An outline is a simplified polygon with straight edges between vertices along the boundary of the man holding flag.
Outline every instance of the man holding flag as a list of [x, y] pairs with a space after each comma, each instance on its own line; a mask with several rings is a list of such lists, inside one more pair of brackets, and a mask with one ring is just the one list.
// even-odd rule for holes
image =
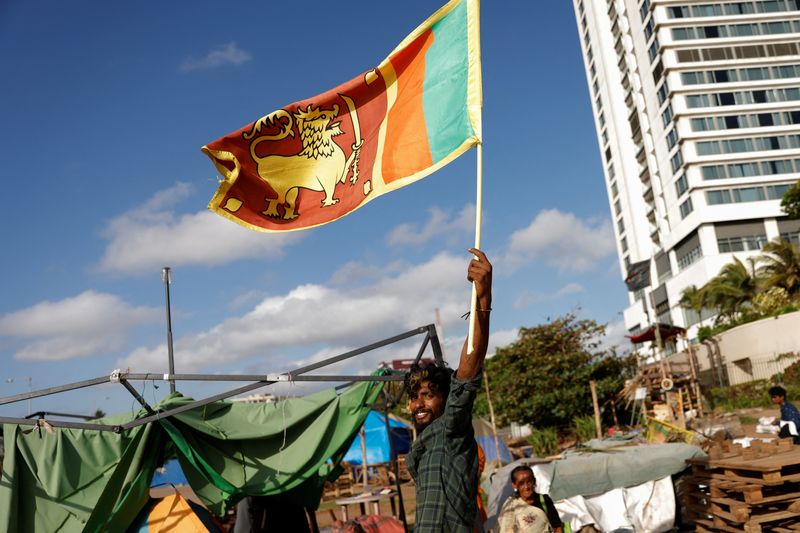
[[469, 353], [466, 339], [462, 350], [458, 368], [455, 373], [443, 367], [412, 367], [405, 379], [413, 421], [419, 433], [408, 456], [408, 468], [416, 484], [416, 505], [415, 532], [436, 533], [442, 532], [471, 533], [475, 530], [481, 531], [476, 500], [478, 483], [478, 454], [472, 424], [472, 408], [476, 396], [481, 387], [481, 371], [488, 347], [491, 302], [492, 266], [483, 251], [473, 248], [469, 251], [476, 256], [469, 263], [467, 279], [474, 283], [477, 299], [476, 319], [472, 337], [474, 350]]
[[409, 467], [417, 483], [416, 532], [472, 532], [477, 525], [477, 452], [471, 422], [472, 405], [480, 385], [480, 372], [488, 345], [492, 267], [480, 248], [482, 162], [481, 87], [479, 0], [450, 0], [404, 39], [378, 66], [327, 92], [280, 108], [202, 148], [224, 178], [209, 205], [210, 210], [247, 228], [265, 232], [300, 230], [331, 222], [346, 215], [379, 196], [412, 183], [440, 169], [475, 145], [477, 149], [476, 235], [467, 277], [473, 284], [469, 331], [457, 372], [451, 377], [447, 369], [413, 370], [407, 380], [416, 424], [423, 429], [413, 447]]

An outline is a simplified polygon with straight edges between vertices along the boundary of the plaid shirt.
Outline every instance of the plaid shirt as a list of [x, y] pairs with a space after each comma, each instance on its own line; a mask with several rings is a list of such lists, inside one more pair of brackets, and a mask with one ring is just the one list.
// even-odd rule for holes
[[416, 484], [416, 504], [415, 533], [472, 533], [477, 521], [478, 456], [472, 423], [472, 407], [481, 383], [481, 374], [470, 380], [457, 380], [454, 373], [444, 413], [421, 432], [413, 445], [408, 458], [408, 468]]

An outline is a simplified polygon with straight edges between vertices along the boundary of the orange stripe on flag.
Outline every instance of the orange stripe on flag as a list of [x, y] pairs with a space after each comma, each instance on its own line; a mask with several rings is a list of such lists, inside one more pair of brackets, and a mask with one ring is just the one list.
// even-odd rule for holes
[[387, 117], [387, 132], [382, 162], [382, 173], [384, 182], [389, 183], [397, 179], [412, 175], [432, 165], [432, 158], [430, 150], [423, 106], [423, 86], [425, 75], [425, 54], [433, 42], [435, 36], [431, 30], [427, 30], [405, 48], [389, 59], [397, 75], [397, 95], [395, 103]]

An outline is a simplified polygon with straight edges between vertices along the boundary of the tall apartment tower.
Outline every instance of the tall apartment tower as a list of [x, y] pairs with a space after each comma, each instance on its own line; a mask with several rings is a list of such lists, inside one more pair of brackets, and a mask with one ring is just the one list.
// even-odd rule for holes
[[780, 208], [780, 197], [800, 177], [800, 0], [699, 1], [695, 0], [573, 0], [603, 165], [623, 278], [649, 264], [645, 289], [629, 292], [629, 305], [624, 313], [625, 325], [633, 335], [656, 321], [690, 328], [700, 321], [696, 313], [686, 312], [678, 305], [684, 287], [703, 285], [736, 256], [741, 259], [758, 253], [765, 243], [780, 235], [798, 242], [799, 221], [787, 221]]

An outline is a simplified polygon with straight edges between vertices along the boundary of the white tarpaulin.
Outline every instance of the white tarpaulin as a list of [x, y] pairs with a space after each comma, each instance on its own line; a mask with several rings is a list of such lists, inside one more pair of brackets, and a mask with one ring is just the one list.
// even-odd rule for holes
[[[554, 502], [562, 520], [570, 523], [574, 532], [586, 525], [593, 524], [596, 529], [606, 532], [621, 530], [635, 531], [637, 533], [659, 533], [668, 531], [674, 526], [675, 510], [675, 499], [671, 476], [666, 476], [660, 479], [625, 488], [616, 488], [600, 494], [591, 496], [574, 496]], [[503, 503], [512, 493], [509, 477], [510, 472], [514, 467], [526, 462], [522, 460], [511, 464], [498, 471], [492, 476], [488, 490], [488, 509], [489, 518], [485, 526], [486, 530], [496, 531], [498, 513]], [[548, 493], [553, 475], [553, 463], [533, 465], [537, 493]]]

